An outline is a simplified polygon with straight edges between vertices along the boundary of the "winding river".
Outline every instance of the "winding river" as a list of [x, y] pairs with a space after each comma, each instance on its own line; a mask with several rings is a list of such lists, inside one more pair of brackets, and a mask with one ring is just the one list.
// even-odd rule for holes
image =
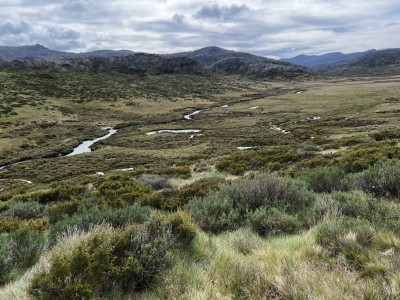
[[84, 141], [79, 145], [75, 148], [74, 148], [73, 152], [70, 153], [65, 156], [70, 156], [79, 155], [79, 154], [91, 152], [91, 148], [90, 147], [94, 144], [100, 141], [108, 138], [118, 132], [117, 131], [117, 130], [111, 127], [106, 127], [102, 129], [106, 129], [109, 131], [108, 134], [105, 135], [101, 137], [97, 138], [93, 140], [88, 140]]
[[153, 135], [159, 133], [168, 133], [181, 134], [194, 133], [198, 133], [202, 131], [198, 129], [189, 129], [175, 130], [171, 130], [167, 129], [165, 130], [151, 131], [146, 133], [146, 135]]
[[192, 120], [192, 116], [196, 115], [197, 114], [198, 114], [204, 110], [197, 110], [189, 114], [185, 115], [184, 114], [184, 119], [188, 120]]

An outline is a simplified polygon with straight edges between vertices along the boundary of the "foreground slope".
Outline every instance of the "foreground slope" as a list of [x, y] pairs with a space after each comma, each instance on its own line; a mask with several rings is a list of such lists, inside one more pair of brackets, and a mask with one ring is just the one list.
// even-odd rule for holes
[[[309, 80], [280, 81], [241, 76], [225, 76], [206, 70], [199, 62], [187, 57], [169, 58], [139, 54], [140, 64], [130, 57], [94, 60], [98, 69], [69, 67], [57, 68], [18, 68], [2, 70], [0, 76], [3, 93], [0, 99], [0, 255], [0, 299], [304, 299], [308, 297], [323, 299], [397, 299], [400, 295], [399, 257], [400, 241], [400, 153], [399, 114], [400, 88], [397, 77]], [[106, 127], [113, 127], [117, 133], [94, 144], [90, 152], [72, 156], [65, 156], [83, 142], [105, 136]], [[185, 71], [185, 67], [200, 67], [201, 72]], [[144, 72], [132, 72], [132, 66], [143, 66]]]

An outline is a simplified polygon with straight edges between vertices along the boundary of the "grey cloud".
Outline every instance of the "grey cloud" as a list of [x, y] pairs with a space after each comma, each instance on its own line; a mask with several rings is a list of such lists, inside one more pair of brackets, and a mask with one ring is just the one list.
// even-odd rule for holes
[[190, 26], [183, 23], [184, 22], [180, 22], [165, 20], [155, 20], [157, 21], [146, 22], [142, 22], [134, 24], [135, 29], [139, 31], [152, 31], [156, 33], [175, 32], [191, 32], [195, 30], [195, 29], [190, 27]]
[[244, 4], [240, 5], [235, 4], [229, 5], [220, 5], [216, 3], [210, 5], [204, 5], [192, 16], [196, 19], [211, 19], [228, 20], [232, 20], [237, 18], [241, 16], [250, 11], [250, 8]]
[[14, 35], [18, 35], [25, 32], [29, 30], [30, 28], [29, 24], [23, 21], [18, 22], [14, 22], [9, 20], [6, 20], [0, 23], [0, 34], [5, 35], [10, 34]]
[[181, 14], [177, 14], [177, 13], [173, 15], [172, 19], [175, 23], [180, 24], [182, 24], [184, 20], [185, 16]]
[[79, 33], [75, 31], [70, 29], [59, 28], [53, 27], [51, 27], [47, 29], [47, 33], [50, 38], [52, 38], [62, 40], [75, 40], [79, 38], [80, 36], [80, 34]]

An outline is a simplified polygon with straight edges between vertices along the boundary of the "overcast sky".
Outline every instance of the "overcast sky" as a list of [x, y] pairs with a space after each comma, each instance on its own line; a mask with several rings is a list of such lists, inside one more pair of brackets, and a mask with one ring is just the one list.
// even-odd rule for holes
[[76, 52], [103, 49], [129, 49], [135, 51], [158, 53], [166, 53], [186, 51], [212, 45], [274, 57], [290, 57], [300, 54], [319, 54], [336, 51], [349, 52], [400, 47], [400, 0], [254, 0], [222, 1], [180, 0], [53, 0], [0, 0], [0, 45], [22, 45], [39, 43], [53, 49]]

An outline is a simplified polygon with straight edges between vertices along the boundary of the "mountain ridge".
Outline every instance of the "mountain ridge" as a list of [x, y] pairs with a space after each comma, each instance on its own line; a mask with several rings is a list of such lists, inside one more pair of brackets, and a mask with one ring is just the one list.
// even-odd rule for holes
[[228, 50], [214, 46], [201, 48], [194, 51], [160, 55], [156, 54], [138, 53], [127, 50], [101, 50], [85, 53], [74, 53], [51, 50], [38, 44], [33, 46], [15, 47], [14, 58], [11, 54], [13, 47], [6, 47], [0, 48], [0, 66], [4, 69], [35, 68], [82, 69], [99, 72], [109, 72], [113, 71], [125, 73], [156, 74], [162, 73], [191, 72], [198, 73], [211, 72], [226, 75], [243, 75], [255, 77], [292, 78], [311, 74], [305, 67], [248, 53]]

